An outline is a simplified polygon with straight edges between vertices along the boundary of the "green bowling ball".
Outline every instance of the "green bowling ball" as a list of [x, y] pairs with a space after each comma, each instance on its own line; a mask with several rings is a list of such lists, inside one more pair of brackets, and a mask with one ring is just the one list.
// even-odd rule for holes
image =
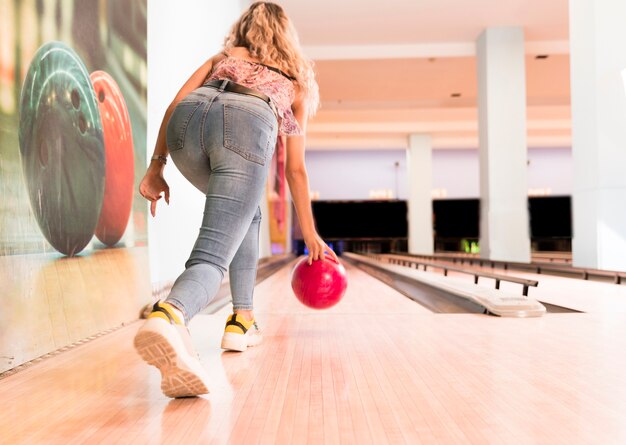
[[72, 256], [80, 252], [91, 240], [98, 221], [103, 201], [105, 174], [105, 158], [103, 130], [97, 102], [88, 71], [75, 51], [62, 42], [49, 42], [40, 47], [32, 59], [21, 91], [19, 129], [19, 141], [22, 164], [32, 210], [43, 234], [50, 244], [61, 253]]

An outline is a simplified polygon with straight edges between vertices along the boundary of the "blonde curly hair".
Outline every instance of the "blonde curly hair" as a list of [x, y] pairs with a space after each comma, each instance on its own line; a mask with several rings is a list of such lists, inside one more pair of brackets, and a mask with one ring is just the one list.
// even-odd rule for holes
[[224, 48], [226, 52], [235, 47], [245, 47], [251, 56], [262, 63], [275, 66], [294, 78], [296, 83], [304, 97], [309, 114], [314, 115], [319, 105], [319, 93], [313, 69], [313, 62], [304, 57], [301, 50], [296, 30], [281, 6], [271, 2], [258, 1], [252, 4], [232, 27], [230, 32], [225, 39]]

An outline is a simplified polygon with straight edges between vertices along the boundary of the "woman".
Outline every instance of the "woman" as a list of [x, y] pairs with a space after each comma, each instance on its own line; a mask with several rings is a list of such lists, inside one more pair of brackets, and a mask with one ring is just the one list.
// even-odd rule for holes
[[192, 347], [186, 323], [213, 299], [228, 268], [234, 313], [228, 317], [221, 348], [241, 351], [260, 342], [261, 338], [254, 319], [252, 299], [258, 258], [258, 236], [261, 217], [259, 203], [263, 197], [268, 170], [278, 135], [286, 135], [286, 176], [309, 253], [309, 261], [324, 260], [324, 251], [337, 258], [316, 232], [311, 210], [308, 180], [304, 162], [304, 138], [308, 116], [316, 111], [318, 103], [317, 86], [311, 64], [302, 56], [294, 28], [280, 6], [269, 2], [255, 2], [235, 23], [225, 42], [224, 51], [208, 60], [189, 78], [166, 111], [149, 168], [140, 185], [140, 193], [151, 202], [151, 214], [155, 215], [157, 202], [162, 196], [169, 203], [169, 189], [163, 177], [168, 151], [177, 167], [188, 180], [206, 195], [204, 215], [199, 235], [183, 273], [178, 277], [167, 299], [154, 305], [153, 311], [135, 337], [135, 347], [144, 360], [162, 371], [162, 392], [171, 397], [193, 396], [208, 393], [207, 376]]

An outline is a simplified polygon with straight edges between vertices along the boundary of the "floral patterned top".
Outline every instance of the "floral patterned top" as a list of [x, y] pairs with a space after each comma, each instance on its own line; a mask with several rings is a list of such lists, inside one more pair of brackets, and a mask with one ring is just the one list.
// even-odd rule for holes
[[204, 81], [227, 79], [262, 93], [270, 97], [276, 107], [279, 118], [279, 135], [301, 135], [302, 131], [291, 109], [291, 105], [295, 97], [295, 89], [290, 77], [273, 67], [239, 58], [228, 56], [216, 64], [212, 71]]

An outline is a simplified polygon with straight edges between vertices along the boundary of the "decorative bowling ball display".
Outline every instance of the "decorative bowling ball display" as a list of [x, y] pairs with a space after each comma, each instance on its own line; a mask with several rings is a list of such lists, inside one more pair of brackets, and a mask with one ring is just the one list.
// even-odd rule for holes
[[347, 278], [345, 268], [331, 257], [326, 254], [326, 261], [314, 260], [311, 265], [308, 265], [308, 259], [306, 256], [297, 263], [292, 272], [291, 280], [292, 288], [298, 300], [306, 306], [315, 309], [326, 309], [332, 307], [340, 301], [344, 294], [347, 287]]
[[38, 49], [29, 67], [23, 86], [20, 99], [19, 142], [23, 171], [33, 213], [44, 236], [55, 249], [69, 256], [79, 253], [91, 240], [98, 221], [103, 201], [105, 174], [105, 160], [103, 131], [97, 102], [88, 72], [78, 55], [62, 42], [48, 42]]
[[106, 168], [103, 203], [95, 234], [100, 241], [109, 246], [116, 244], [123, 237], [130, 215], [132, 206], [134, 182], [134, 155], [131, 123], [124, 98], [116, 82], [110, 75], [103, 71], [95, 71], [90, 75], [99, 108], [104, 133], [105, 161]]

